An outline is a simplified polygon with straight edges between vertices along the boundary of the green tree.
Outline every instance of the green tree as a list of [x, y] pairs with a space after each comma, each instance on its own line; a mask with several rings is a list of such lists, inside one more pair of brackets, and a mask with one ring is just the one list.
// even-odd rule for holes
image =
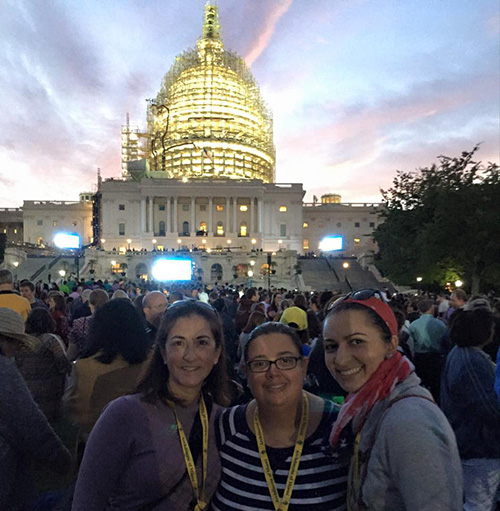
[[494, 163], [483, 164], [474, 160], [478, 147], [455, 158], [440, 156], [437, 164], [411, 172], [398, 171], [391, 188], [382, 191], [383, 205], [379, 213], [383, 221], [373, 234], [379, 247], [378, 264], [385, 274], [399, 284], [414, 284], [417, 275], [422, 276], [424, 282], [444, 284], [459, 277], [466, 282], [472, 293], [476, 293], [485, 288], [500, 285], [500, 187], [499, 166]]

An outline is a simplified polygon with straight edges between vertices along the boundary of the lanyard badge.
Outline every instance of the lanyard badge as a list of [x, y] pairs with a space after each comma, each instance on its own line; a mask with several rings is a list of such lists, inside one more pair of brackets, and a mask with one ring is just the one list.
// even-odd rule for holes
[[309, 404], [307, 396], [303, 392], [301, 416], [298, 434], [296, 441], [286, 485], [283, 495], [283, 499], [280, 498], [273, 475], [273, 472], [267, 454], [264, 436], [258, 415], [258, 408], [255, 409], [254, 418], [254, 426], [260, 458], [266, 480], [275, 511], [287, 511], [289, 506], [295, 480], [297, 475], [303, 447], [307, 432], [309, 417]]

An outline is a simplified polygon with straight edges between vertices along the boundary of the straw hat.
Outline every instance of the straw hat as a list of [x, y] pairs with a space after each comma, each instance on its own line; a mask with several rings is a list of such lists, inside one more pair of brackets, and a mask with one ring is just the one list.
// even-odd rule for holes
[[32, 349], [36, 348], [38, 345], [38, 341], [33, 337], [25, 333], [25, 325], [23, 319], [20, 314], [9, 308], [0, 307], [0, 335], [18, 341], [27, 348]]

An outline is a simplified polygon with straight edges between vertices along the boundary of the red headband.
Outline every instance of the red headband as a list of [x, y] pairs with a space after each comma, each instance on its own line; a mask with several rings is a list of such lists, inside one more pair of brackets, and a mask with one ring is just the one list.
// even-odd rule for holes
[[396, 318], [392, 310], [388, 304], [381, 299], [375, 297], [371, 297], [363, 300], [357, 300], [349, 298], [343, 301], [342, 303], [356, 303], [369, 308], [375, 312], [386, 324], [390, 331], [391, 335], [398, 336], [398, 327]]

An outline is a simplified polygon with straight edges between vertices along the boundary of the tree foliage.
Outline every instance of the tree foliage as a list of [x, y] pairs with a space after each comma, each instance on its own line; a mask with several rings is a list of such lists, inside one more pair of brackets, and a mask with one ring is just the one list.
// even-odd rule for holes
[[378, 264], [385, 274], [399, 284], [414, 284], [417, 276], [422, 276], [423, 282], [443, 284], [461, 277], [473, 292], [493, 286], [500, 286], [500, 189], [499, 166], [491, 162], [485, 165], [473, 159], [480, 146], [476, 146], [472, 151], [462, 153], [460, 157], [439, 156], [437, 164], [411, 172], [398, 171], [391, 188], [381, 191], [383, 198], [383, 208], [379, 211], [383, 221], [373, 234], [379, 247]]

